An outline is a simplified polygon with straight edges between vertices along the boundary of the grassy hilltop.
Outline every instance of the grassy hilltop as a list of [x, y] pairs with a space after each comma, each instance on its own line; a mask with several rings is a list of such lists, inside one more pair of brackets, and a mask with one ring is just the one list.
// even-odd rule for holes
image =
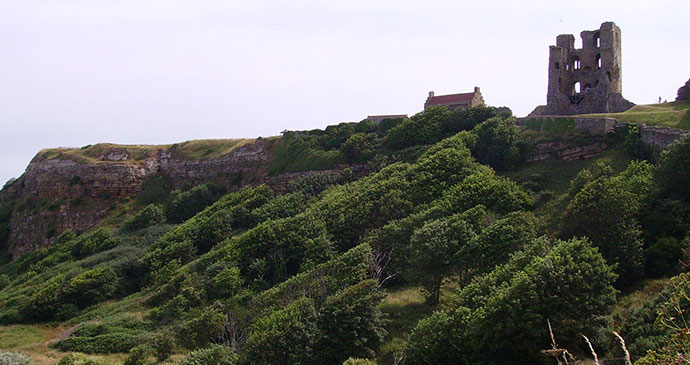
[[579, 116], [598, 117], [611, 117], [616, 118], [619, 122], [640, 123], [645, 123], [651, 126], [658, 126], [690, 130], [690, 102], [672, 102], [657, 104], [641, 105], [637, 105], [627, 111], [620, 113], [598, 114], [587, 114]]
[[[589, 136], [564, 128], [519, 128], [511, 116], [486, 106], [451, 112], [439, 106], [406, 119], [341, 124], [321, 130], [287, 134], [274, 145], [273, 173], [321, 169], [338, 164], [367, 165], [367, 176], [313, 174], [294, 180], [281, 195], [263, 185], [227, 192], [210, 183], [157, 194], [156, 201], [127, 200], [95, 227], [85, 232], [63, 232], [51, 247], [28, 253], [0, 266], [0, 346], [1, 356], [31, 356], [37, 364], [125, 363], [238, 364], [400, 364], [456, 364], [557, 363], [541, 350], [553, 350], [550, 325], [559, 348], [586, 362], [594, 356], [581, 335], [587, 336], [600, 359], [625, 357], [613, 330], [624, 338], [633, 361], [643, 365], [687, 357], [688, 339], [683, 314], [690, 306], [687, 270], [690, 266], [690, 191], [687, 186], [690, 158], [690, 139], [685, 139], [664, 152], [646, 149], [635, 129], [611, 136]], [[171, 147], [98, 145], [70, 151], [45, 151], [43, 158], [56, 158], [57, 152], [95, 161], [112, 149], [125, 148], [136, 161], [154, 150]], [[194, 141], [178, 147], [189, 157], [221, 156], [244, 141]], [[577, 149], [597, 143], [608, 147], [590, 159], [565, 161], [557, 157], [565, 149]], [[560, 146], [543, 159], [529, 163], [538, 143]], [[0, 225], [11, 219], [11, 201], [1, 207]]]

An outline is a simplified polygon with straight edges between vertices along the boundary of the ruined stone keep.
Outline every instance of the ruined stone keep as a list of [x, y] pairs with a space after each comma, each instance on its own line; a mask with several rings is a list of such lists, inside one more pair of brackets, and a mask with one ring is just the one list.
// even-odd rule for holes
[[631, 108], [634, 104], [622, 97], [622, 73], [621, 30], [612, 22], [605, 22], [596, 30], [580, 32], [583, 48], [578, 49], [574, 48], [575, 38], [570, 33], [557, 36], [556, 46], [550, 46], [548, 73], [547, 105], [538, 106], [530, 115], [573, 115], [578, 114], [622, 112]]

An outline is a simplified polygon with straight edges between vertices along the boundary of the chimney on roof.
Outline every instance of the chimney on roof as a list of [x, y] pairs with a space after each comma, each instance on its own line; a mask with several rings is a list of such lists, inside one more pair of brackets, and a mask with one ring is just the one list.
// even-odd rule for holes
[[434, 91], [429, 91], [429, 98], [434, 97], [435, 93], [434, 95]]

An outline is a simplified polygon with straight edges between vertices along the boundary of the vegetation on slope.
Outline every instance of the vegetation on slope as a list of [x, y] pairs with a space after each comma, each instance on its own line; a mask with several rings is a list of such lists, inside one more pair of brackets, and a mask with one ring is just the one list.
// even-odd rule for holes
[[686, 101], [679, 101], [657, 104], [637, 105], [626, 111], [621, 113], [597, 114], [588, 114], [580, 116], [595, 117], [613, 117], [620, 122], [637, 123], [635, 124], [644, 123], [651, 126], [661, 126], [681, 129], [690, 130], [690, 103]]
[[[548, 137], [519, 129], [508, 115], [497, 116], [491, 107], [454, 112], [435, 107], [411, 118], [374, 125], [366, 122], [286, 137], [296, 151], [320, 151], [354, 163], [368, 163], [374, 172], [356, 181], [309, 178], [293, 183], [282, 196], [261, 185], [224, 194], [209, 185], [139, 200], [137, 213], [79, 235], [64, 233], [52, 247], [28, 254], [0, 267], [0, 322], [6, 325], [52, 323], [72, 329], [51, 344], [58, 351], [92, 353], [128, 353], [125, 363], [163, 362], [173, 354], [188, 356], [182, 363], [386, 363], [405, 359], [406, 363], [554, 363], [540, 352], [551, 342], [548, 322], [558, 343], [580, 358], [591, 354], [581, 335], [588, 335], [598, 353], [617, 357], [620, 350], [610, 335], [614, 329], [629, 337], [635, 361], [664, 361], [685, 353], [687, 329], [677, 315], [688, 308], [687, 274], [659, 281], [654, 294], [638, 295], [649, 290], [645, 280], [673, 276], [690, 266], [688, 195], [686, 187], [690, 138], [662, 153], [657, 161], [628, 163], [630, 150], [622, 144], [593, 161], [524, 163], [535, 137]], [[287, 160], [274, 162], [280, 173], [299, 166]]]

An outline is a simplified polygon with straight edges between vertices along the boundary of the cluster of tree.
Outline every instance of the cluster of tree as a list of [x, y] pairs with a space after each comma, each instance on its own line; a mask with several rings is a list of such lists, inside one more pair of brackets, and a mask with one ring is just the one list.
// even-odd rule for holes
[[[417, 152], [415, 159], [390, 163], [354, 182], [317, 174], [292, 183], [289, 193], [278, 195], [266, 186], [248, 187], [223, 195], [210, 184], [157, 196], [150, 186], [140, 204], [150, 204], [122, 224], [119, 230], [96, 229], [80, 236], [65, 232], [50, 248], [35, 251], [0, 269], [4, 283], [19, 283], [22, 298], [7, 298], [0, 288], [0, 321], [42, 321], [72, 317], [83, 309], [118, 294], [127, 295], [147, 287], [142, 299], [148, 310], [141, 332], [123, 330], [124, 326], [86, 327], [73, 337], [59, 342], [60, 349], [87, 352], [130, 351], [130, 364], [156, 353], [168, 353], [177, 346], [194, 351], [185, 362], [253, 363], [365, 363], [375, 355], [387, 331], [379, 304], [388, 286], [420, 284], [433, 314], [413, 327], [405, 352], [408, 363], [540, 363], [546, 359], [539, 352], [550, 340], [548, 322], [562, 345], [580, 354], [588, 351], [579, 335], [595, 337], [607, 324], [618, 290], [630, 291], [645, 278], [676, 274], [681, 268], [689, 227], [690, 137], [661, 153], [658, 163], [632, 162], [620, 174], [601, 164], [581, 171], [571, 183], [561, 227], [549, 227], [559, 238], [547, 237], [529, 194], [519, 184], [495, 172], [518, 166], [529, 149], [511, 117], [497, 116], [492, 108], [472, 108], [452, 113], [442, 108], [433, 108], [405, 120], [341, 125], [286, 138], [325, 152], [334, 151], [365, 160], [386, 148], [402, 149], [434, 143]], [[676, 330], [630, 334], [635, 351], [656, 350], [657, 359], [673, 352], [687, 340], [674, 312], [687, 309], [687, 274], [673, 280], [672, 288], [640, 314], [642, 328], [654, 320]], [[144, 338], [145, 333], [166, 334], [174, 343]], [[132, 245], [132, 257], [122, 258], [122, 245]], [[180, 223], [163, 231], [161, 222]], [[413, 142], [408, 131], [419, 137]], [[442, 294], [451, 298], [444, 304]]]

